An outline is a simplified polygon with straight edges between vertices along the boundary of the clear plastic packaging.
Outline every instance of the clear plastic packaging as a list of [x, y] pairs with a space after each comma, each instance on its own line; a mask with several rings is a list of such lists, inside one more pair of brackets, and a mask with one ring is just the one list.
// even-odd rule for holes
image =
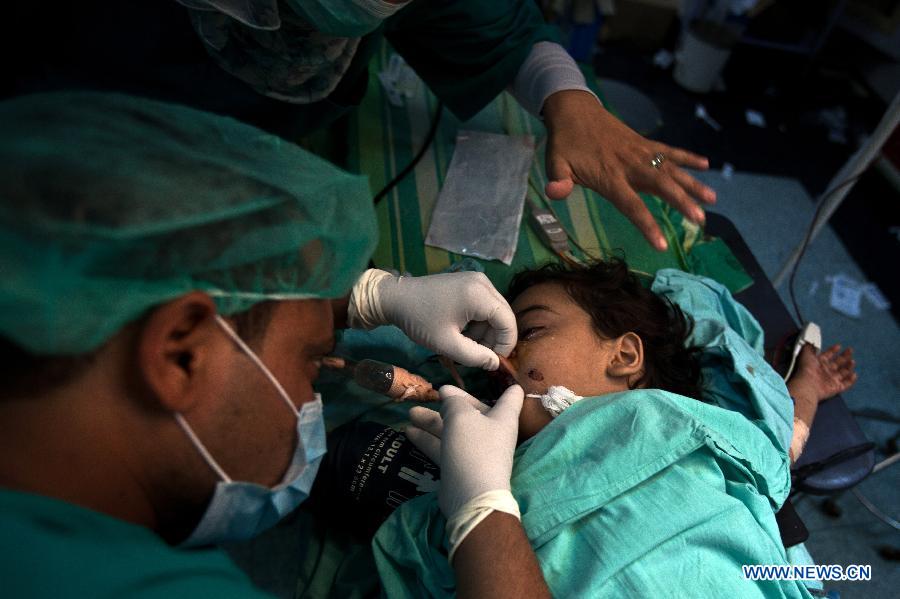
[[460, 131], [444, 185], [438, 197], [425, 243], [456, 253], [486, 259], [494, 259], [510, 265], [516, 249], [529, 171], [534, 156], [535, 146], [533, 136], [514, 136], [472, 131]]

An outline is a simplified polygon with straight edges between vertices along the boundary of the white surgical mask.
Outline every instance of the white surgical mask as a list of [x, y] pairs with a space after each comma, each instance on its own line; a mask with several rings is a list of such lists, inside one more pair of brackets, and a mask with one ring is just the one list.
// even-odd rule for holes
[[193, 431], [181, 414], [175, 413], [176, 420], [208, 465], [221, 479], [205, 512], [197, 526], [181, 545], [191, 547], [248, 539], [271, 527], [301, 504], [308, 496], [320, 463], [326, 451], [326, 441], [321, 396], [316, 392], [314, 401], [305, 403], [298, 411], [283, 387], [255, 353], [241, 340], [224, 319], [216, 314], [216, 322], [273, 384], [280, 396], [297, 418], [296, 431], [296, 445], [291, 462], [281, 482], [272, 488], [249, 482], [233, 481], [218, 464]]

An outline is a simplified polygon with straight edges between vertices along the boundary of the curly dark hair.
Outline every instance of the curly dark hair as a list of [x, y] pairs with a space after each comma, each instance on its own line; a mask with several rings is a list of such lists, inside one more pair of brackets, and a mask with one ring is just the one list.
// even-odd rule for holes
[[644, 348], [644, 374], [634, 387], [657, 388], [701, 400], [700, 348], [688, 346], [687, 339], [693, 328], [693, 321], [675, 303], [652, 292], [630, 271], [623, 260], [614, 258], [609, 260], [594, 262], [584, 267], [572, 267], [559, 264], [549, 264], [537, 269], [520, 272], [512, 280], [507, 295], [510, 303], [528, 288], [540, 284], [549, 283], [561, 285], [572, 299], [590, 316], [596, 332], [603, 338], [615, 338], [632, 331], [639, 336]]

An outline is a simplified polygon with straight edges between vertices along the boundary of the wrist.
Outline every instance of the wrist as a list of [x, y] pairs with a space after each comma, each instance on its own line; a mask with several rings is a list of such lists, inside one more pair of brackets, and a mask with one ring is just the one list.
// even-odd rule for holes
[[571, 115], [581, 115], [589, 111], [604, 110], [602, 105], [594, 94], [588, 91], [571, 89], [556, 92], [550, 95], [545, 100], [541, 112], [548, 129], [558, 126]]
[[387, 272], [377, 269], [369, 269], [358, 279], [351, 291], [347, 308], [347, 327], [369, 330], [388, 323], [387, 318], [382, 307], [385, 293], [383, 283], [394, 276]]
[[814, 385], [807, 384], [803, 379], [795, 378], [788, 382], [787, 387], [790, 395], [794, 401], [795, 406], [814, 405], [818, 403], [819, 399], [818, 395], [814, 389]]
[[509, 489], [499, 489], [483, 493], [471, 499], [461, 506], [452, 514], [447, 516], [446, 530], [448, 535], [449, 559], [451, 563], [458, 548], [463, 541], [486, 517], [495, 512], [502, 512], [521, 520], [521, 515], [518, 504]]

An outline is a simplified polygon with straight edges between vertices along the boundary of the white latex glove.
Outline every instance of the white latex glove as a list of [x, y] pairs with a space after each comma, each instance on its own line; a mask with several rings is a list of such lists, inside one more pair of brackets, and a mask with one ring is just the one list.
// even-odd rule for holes
[[[443, 402], [440, 413], [421, 406], [410, 409], [411, 426], [406, 429], [406, 436], [430, 458], [440, 465], [441, 473], [439, 496], [439, 506], [448, 520], [448, 529], [452, 529], [453, 520], [474, 500], [495, 491], [502, 491], [515, 504], [510, 493], [510, 480], [518, 432], [518, 420], [524, 398], [524, 390], [516, 384], [507, 389], [494, 406], [490, 408], [457, 387], [446, 385], [439, 390]], [[491, 508], [512, 513], [510, 509], [503, 509], [509, 500], [504, 500]], [[518, 516], [517, 505], [514, 515]]]
[[377, 269], [370, 269], [364, 273], [353, 287], [348, 308], [348, 323], [350, 327], [368, 329], [388, 324], [397, 326], [413, 341], [464, 365], [496, 370], [500, 364], [496, 354], [508, 356], [517, 343], [517, 330], [515, 316], [506, 301], [483, 273], [471, 272], [448, 273], [419, 277], [398, 277]]

